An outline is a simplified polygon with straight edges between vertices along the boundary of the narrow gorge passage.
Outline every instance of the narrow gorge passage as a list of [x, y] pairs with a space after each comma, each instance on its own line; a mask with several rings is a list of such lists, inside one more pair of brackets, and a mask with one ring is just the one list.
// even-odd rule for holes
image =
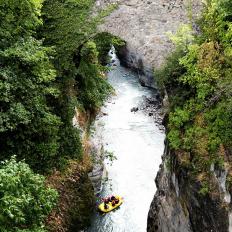
[[138, 77], [128, 69], [121, 67], [116, 57], [113, 57], [117, 66], [113, 66], [113, 68], [108, 74], [109, 81], [116, 91], [116, 96], [113, 96], [102, 110], [104, 114], [97, 119], [95, 124], [97, 136], [102, 136], [105, 150], [112, 152], [118, 158], [111, 164], [105, 163], [109, 180], [104, 185], [99, 198], [113, 194], [117, 194], [123, 196], [125, 201], [123, 205], [117, 210], [105, 215], [101, 215], [97, 212], [93, 215], [91, 228], [86, 231], [91, 232], [145, 232], [147, 225], [147, 217], [150, 205], [156, 190], [154, 179], [161, 163], [161, 156], [163, 152], [164, 144], [164, 134], [159, 125], [155, 124], [153, 117], [149, 117], [148, 113], [140, 110], [136, 112], [131, 112], [131, 108], [139, 106], [147, 97], [151, 97], [156, 94], [153, 90], [143, 87], [139, 84]]

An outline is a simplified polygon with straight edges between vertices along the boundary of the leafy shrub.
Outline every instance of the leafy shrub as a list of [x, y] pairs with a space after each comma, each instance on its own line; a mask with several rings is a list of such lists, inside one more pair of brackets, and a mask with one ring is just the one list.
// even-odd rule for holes
[[170, 144], [171, 148], [175, 149], [179, 149], [181, 145], [180, 131], [178, 130], [176, 130], [172, 129], [168, 134], [167, 138], [169, 139]]
[[57, 196], [57, 192], [53, 189], [49, 188], [45, 186], [45, 179], [42, 175], [34, 174], [33, 172], [26, 163], [22, 162], [16, 162], [15, 157], [13, 157], [9, 160], [5, 161], [1, 163], [0, 170], [0, 187], [1, 185], [0, 194], [0, 231], [25, 231], [22, 229], [26, 228], [31, 231], [42, 231], [42, 229], [38, 229], [42, 226], [42, 223], [45, 218], [51, 211], [56, 204]]
[[199, 194], [203, 195], [201, 196], [205, 196], [209, 193], [209, 189], [207, 185], [205, 185], [199, 190]]
[[0, 33], [0, 40], [5, 42], [1, 47], [0, 58], [1, 62], [0, 79], [0, 109], [1, 113], [0, 118], [0, 148], [1, 160], [8, 159], [12, 154], [16, 154], [18, 158], [24, 159], [36, 170], [42, 172], [53, 167], [59, 147], [59, 137], [58, 133], [61, 122], [59, 116], [54, 113], [52, 108], [48, 102], [48, 98], [57, 98], [60, 93], [54, 84], [56, 77], [56, 72], [50, 61], [52, 49], [43, 46], [42, 41], [35, 39], [36, 30], [42, 22], [40, 17], [42, 4], [42, 1], [27, 0], [25, 1], [20, 0], [18, 1], [5, 1], [0, 6], [0, 12], [2, 33]]
[[80, 102], [84, 103], [83, 104], [85, 109], [89, 109], [93, 110], [100, 107], [112, 89], [104, 77], [101, 72], [101, 66], [98, 62], [98, 53], [96, 45], [93, 41], [88, 41], [83, 47], [81, 51], [81, 59], [80, 64], [78, 70], [78, 75], [79, 73], [78, 79], [79, 85], [77, 86], [81, 89], [79, 96]]
[[[183, 27], [174, 35], [169, 36], [176, 46], [175, 50], [168, 58], [166, 63], [160, 70], [156, 70], [155, 74], [158, 79], [158, 83], [167, 90], [170, 102], [170, 111], [168, 121], [168, 138], [170, 142], [170, 146], [180, 155], [186, 152], [190, 153], [191, 163], [188, 168], [195, 174], [204, 172], [208, 173], [212, 164], [223, 166], [223, 160], [226, 153], [231, 151], [232, 131], [231, 123], [232, 117], [232, 106], [231, 101], [232, 91], [231, 72], [232, 64], [231, 60], [232, 54], [232, 47], [231, 43], [232, 33], [232, 20], [231, 1], [227, 0], [211, 0], [207, 2], [200, 24], [202, 33], [194, 37], [190, 30], [192, 27]], [[205, 184], [199, 192], [204, 195], [208, 192], [207, 180]]]

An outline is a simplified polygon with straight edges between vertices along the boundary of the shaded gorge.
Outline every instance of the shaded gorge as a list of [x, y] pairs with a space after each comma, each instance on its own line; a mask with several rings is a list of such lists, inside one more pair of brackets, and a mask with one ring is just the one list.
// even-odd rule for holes
[[[108, 80], [115, 90], [116, 94], [108, 101], [102, 109], [102, 113], [97, 118], [95, 124], [95, 135], [100, 136], [104, 145], [104, 149], [116, 158], [112, 163], [107, 158], [104, 162], [107, 173], [107, 181], [105, 181], [100, 192], [99, 199], [112, 194], [117, 194], [124, 197], [124, 204], [117, 210], [105, 215], [95, 212], [91, 220], [91, 226], [86, 232], [145, 232], [147, 225], [147, 217], [150, 205], [156, 190], [154, 179], [161, 163], [161, 157], [164, 147], [164, 133], [160, 128], [161, 126], [154, 122], [154, 115], [145, 110], [140, 110], [146, 105], [147, 99], [155, 99], [157, 92], [153, 89], [142, 87], [139, 83], [138, 76], [129, 70], [121, 66], [114, 53], [110, 52], [112, 59], [112, 69], [108, 73]], [[149, 101], [151, 104], [156, 102]]]

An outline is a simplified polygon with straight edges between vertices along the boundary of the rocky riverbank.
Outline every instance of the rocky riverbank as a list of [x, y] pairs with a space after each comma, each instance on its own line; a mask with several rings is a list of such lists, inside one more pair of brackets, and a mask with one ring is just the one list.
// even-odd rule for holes
[[155, 87], [153, 79], [153, 68], [157, 68], [161, 66], [173, 47], [167, 35], [167, 32], [171, 32], [175, 33], [181, 24], [188, 22], [188, 15], [198, 16], [197, 15], [201, 6], [200, 1], [178, 0], [112, 0], [108, 1], [104, 0], [99, 0], [95, 2], [99, 8], [103, 8], [107, 5], [113, 3], [118, 3], [118, 9], [116, 10], [106, 18], [105, 23], [99, 27], [99, 31], [106, 31], [118, 36], [127, 42], [126, 47], [122, 48], [118, 54], [122, 64], [137, 70], [140, 77], [141, 84], [146, 86]]

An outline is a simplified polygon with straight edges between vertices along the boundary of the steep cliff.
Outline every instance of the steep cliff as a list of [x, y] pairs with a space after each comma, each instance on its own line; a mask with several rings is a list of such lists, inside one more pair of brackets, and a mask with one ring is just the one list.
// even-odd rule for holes
[[221, 232], [232, 231], [231, 209], [232, 151], [231, 135], [232, 131], [231, 124], [232, 113], [231, 108], [231, 72], [232, 68], [231, 60], [232, 48], [231, 44], [232, 34], [230, 29], [232, 25], [232, 3], [228, 0], [207, 1], [199, 25], [201, 33], [194, 36], [190, 43], [186, 43], [187, 33], [175, 37], [175, 41], [183, 41], [176, 44], [176, 49], [168, 59], [164, 67], [157, 72], [162, 87], [166, 89], [169, 100], [168, 112], [164, 119], [167, 135], [167, 140], [162, 164], [156, 179], [157, 191], [151, 206], [148, 218], [148, 231], [168, 232], [172, 231]]
[[183, 162], [177, 159], [178, 155], [170, 151], [168, 143], [166, 141], [165, 151], [163, 157], [163, 162], [156, 178], [157, 192], [152, 202], [148, 217], [148, 225], [147, 232], [188, 232], [192, 231], [203, 232], [209, 231], [216, 232], [225, 232], [229, 231], [229, 219], [228, 212], [229, 214], [228, 201], [228, 193], [223, 190], [226, 178], [224, 170], [212, 170], [212, 176], [211, 174], [210, 184], [213, 185], [213, 191], [206, 194], [201, 194], [200, 192], [202, 188], [200, 181], [196, 181], [188, 171], [183, 166]]

